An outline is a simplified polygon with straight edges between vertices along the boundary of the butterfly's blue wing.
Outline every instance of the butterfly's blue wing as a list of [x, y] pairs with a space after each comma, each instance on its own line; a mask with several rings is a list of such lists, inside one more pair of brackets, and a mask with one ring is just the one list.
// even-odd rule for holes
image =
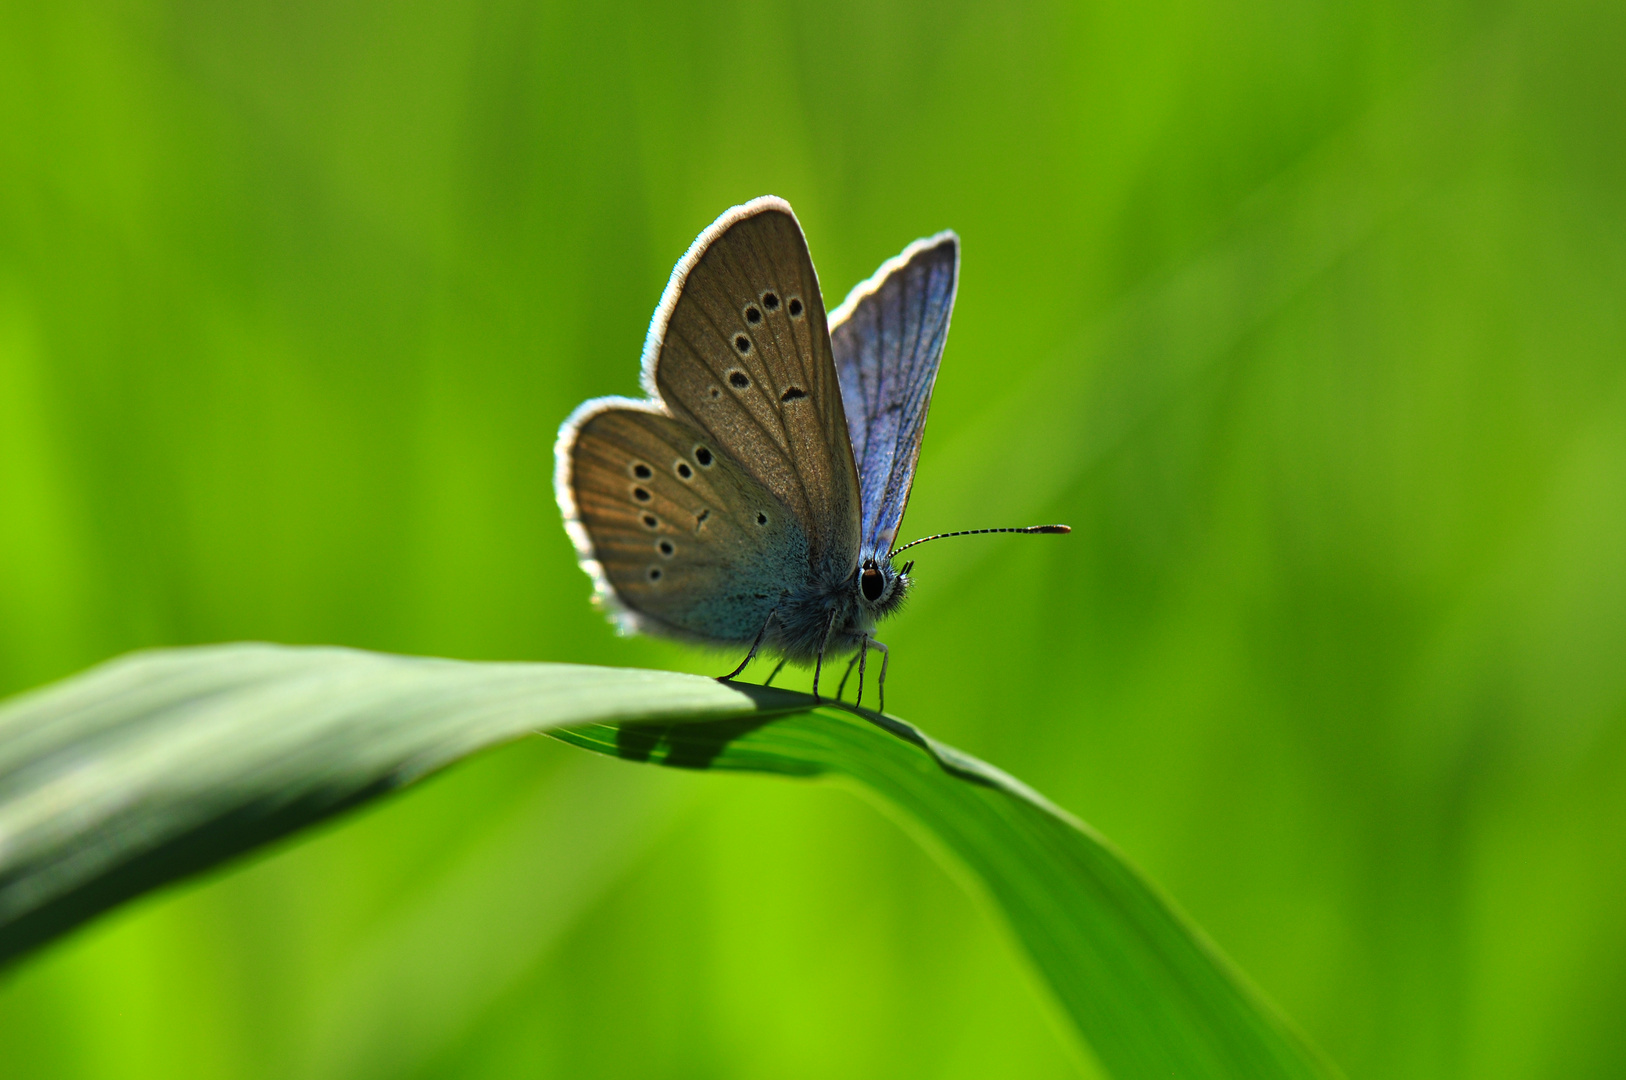
[[866, 556], [883, 555], [894, 546], [913, 480], [931, 396], [946, 339], [958, 282], [959, 244], [956, 234], [948, 232], [917, 241], [881, 266], [874, 276], [857, 286], [829, 318], [833, 353], [858, 472], [861, 500], [861, 549]]

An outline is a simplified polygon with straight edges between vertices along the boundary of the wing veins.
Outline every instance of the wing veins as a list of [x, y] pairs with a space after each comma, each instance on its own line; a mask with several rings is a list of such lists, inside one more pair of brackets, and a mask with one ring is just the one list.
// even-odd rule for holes
[[[787, 464], [792, 464], [788, 457], [788, 445], [775, 436], [773, 432], [761, 423], [753, 410], [741, 403], [737, 408], [763, 435]], [[723, 373], [717, 371], [706, 361], [704, 352], [697, 348], [691, 339], [680, 332], [671, 336], [682, 342], [689, 351], [700, 360], [705, 369], [721, 382], [726, 381]], [[700, 314], [716, 331], [717, 325], [708, 313], [701, 309]], [[754, 370], [751, 375], [758, 376]], [[725, 344], [728, 339], [724, 336]]]
[[[908, 402], [908, 411], [900, 415], [893, 441], [893, 461], [896, 461], [900, 452], [907, 452], [908, 443], [914, 442], [916, 449], [923, 440], [923, 425], [919, 433], [919, 441], [908, 437], [914, 428], [913, 420], [926, 394], [924, 381], [913, 378], [922, 353], [920, 348], [922, 337], [917, 328], [914, 334], [914, 349], [910, 351], [911, 398]], [[916, 327], [925, 326], [932, 294], [930, 268], [924, 268], [926, 272], [922, 276], [926, 279], [922, 284]], [[882, 498], [883, 504], [896, 500], [901, 503], [897, 517], [899, 526], [907, 503], [907, 491], [899, 492], [894, 486], [890, 478]], [[906, 281], [899, 303], [901, 309], [907, 299]], [[934, 345], [938, 342], [935, 334], [929, 344]]]
[[[900, 419], [894, 443], [894, 461], [900, 448], [905, 446], [904, 434], [915, 429], [913, 421], [929, 392], [926, 380], [912, 379], [914, 385], [908, 413]], [[946, 324], [940, 321], [923, 354], [920, 346], [922, 338], [917, 329], [915, 336], [915, 349], [912, 354], [911, 375], [913, 375], [922, 355], [941, 354], [940, 344], [946, 346]], [[925, 326], [931, 304], [933, 267], [923, 267], [918, 326]], [[897, 518], [899, 526], [907, 503], [908, 490], [898, 493], [888, 490], [888, 496], [899, 495], [900, 504]], [[914, 440], [916, 453], [923, 442], [924, 425], [920, 425], [918, 439]]]
[[[744, 236], [745, 243], [740, 246], [757, 262], [761, 277], [768, 280], [770, 285], [782, 296], [785, 294], [784, 283], [768, 271], [767, 267], [772, 265], [771, 259], [765, 259], [760, 248], [762, 237], [755, 235]], [[812, 388], [812, 380], [808, 378], [806, 361], [801, 355], [794, 326], [786, 315], [786, 330], [789, 338], [792, 352], [796, 360], [796, 365], [804, 378]], [[791, 437], [782, 403], [776, 404], [773, 398], [783, 390], [774, 384], [768, 403], [775, 416], [783, 433], [787, 450]], [[789, 462], [792, 466], [791, 472], [802, 492], [802, 497], [810, 512], [815, 504], [802, 471], [794, 466], [794, 462]], [[742, 267], [730, 267], [736, 270], [743, 282], [750, 282], [753, 276]], [[780, 347], [778, 334], [773, 334], [775, 351], [783, 358], [784, 354]], [[732, 262], [734, 253], [724, 251], [725, 256]], [[803, 285], [797, 292], [805, 292], [807, 286]], [[828, 450], [828, 440], [821, 438], [826, 444], [824, 448]], [[799, 264], [796, 268], [799, 276]], [[803, 304], [808, 303], [804, 298]]]

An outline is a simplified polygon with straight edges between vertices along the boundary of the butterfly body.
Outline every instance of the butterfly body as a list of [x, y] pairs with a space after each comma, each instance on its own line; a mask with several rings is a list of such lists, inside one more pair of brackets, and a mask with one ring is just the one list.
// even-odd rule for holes
[[877, 624], [901, 605], [908, 583], [888, 562], [876, 570], [886, 582], [886, 591], [872, 601], [865, 595], [863, 583], [864, 570], [858, 567], [843, 577], [833, 573], [812, 577], [803, 588], [786, 591], [764, 643], [771, 651], [799, 663], [812, 663], [822, 651], [826, 655], [844, 655], [858, 648], [866, 640], [873, 641]]
[[900, 607], [911, 583], [889, 558], [910, 488], [958, 278], [958, 239], [950, 232], [917, 242], [858, 287], [828, 319], [800, 226], [786, 203], [768, 196], [731, 209], [700, 235], [674, 270], [646, 338], [642, 380], [649, 399], [603, 398], [584, 403], [559, 430], [555, 487], [565, 522], [598, 596], [623, 630], [655, 633], [720, 647], [763, 649], [799, 664], [882, 646], [873, 639], [877, 623]]

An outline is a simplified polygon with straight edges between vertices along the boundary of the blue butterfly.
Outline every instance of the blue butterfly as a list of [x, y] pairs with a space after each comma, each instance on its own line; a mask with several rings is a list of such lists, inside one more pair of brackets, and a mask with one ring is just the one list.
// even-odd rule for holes
[[[888, 649], [874, 638], [876, 624], [903, 604], [913, 561], [896, 568], [892, 558], [915, 544], [893, 547], [909, 495], [958, 284], [959, 240], [951, 231], [915, 242], [857, 287], [828, 318], [803, 233], [787, 202], [764, 196], [728, 211], [701, 233], [674, 269], [648, 331], [641, 364], [646, 400], [610, 397], [586, 401], [561, 426], [556, 447], [556, 496], [583, 568], [595, 582], [596, 598], [624, 632], [649, 632], [719, 647], [751, 647], [731, 680], [764, 648], [786, 661], [814, 664], [814, 697], [825, 656], [852, 653], [859, 667], [859, 702], [869, 649], [883, 654], [877, 694], [884, 695]], [[1066, 525], [969, 532], [1067, 532]]]

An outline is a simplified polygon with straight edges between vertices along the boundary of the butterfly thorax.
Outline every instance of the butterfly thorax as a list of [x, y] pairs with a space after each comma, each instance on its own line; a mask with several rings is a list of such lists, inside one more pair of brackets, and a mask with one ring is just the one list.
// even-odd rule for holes
[[865, 637], [873, 637], [876, 624], [902, 606], [910, 582], [883, 555], [869, 554], [851, 568], [821, 567], [810, 576], [810, 587], [802, 592], [787, 592], [776, 610], [766, 641], [770, 649], [797, 663], [811, 663], [821, 651], [828, 655], [853, 651]]

